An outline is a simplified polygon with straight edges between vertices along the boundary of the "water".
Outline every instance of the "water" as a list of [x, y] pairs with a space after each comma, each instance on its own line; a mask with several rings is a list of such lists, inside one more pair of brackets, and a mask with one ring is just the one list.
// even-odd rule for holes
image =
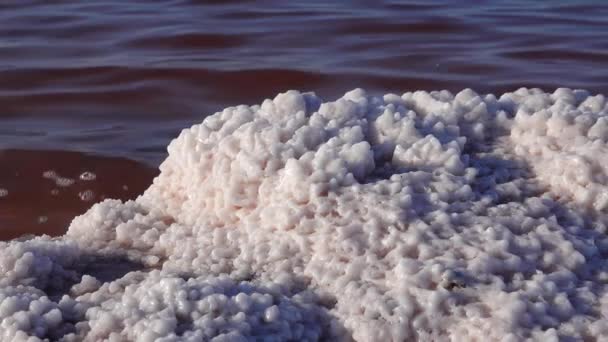
[[[6, 196], [0, 196], [0, 240], [14, 238], [24, 234], [40, 234], [61, 235], [75, 216], [84, 212], [94, 203], [106, 198], [114, 198], [127, 199], [135, 197], [146, 189], [157, 172], [146, 165], [122, 158], [92, 156], [76, 152], [58, 151], [4, 150], [0, 152], [0, 187], [7, 192]], [[93, 172], [97, 177], [93, 180], [89, 180], [85, 177], [79, 177], [86, 172]]]
[[[24, 173], [36, 159], [41, 170], [65, 167], [67, 173], [79, 174], [81, 166], [61, 152], [45, 160], [46, 150], [86, 152], [81, 156], [120, 171], [113, 175], [101, 175], [95, 181], [98, 187], [118, 183], [124, 174], [148, 184], [155, 172], [149, 170], [166, 157], [165, 146], [181, 129], [226, 106], [257, 102], [287, 89], [311, 90], [329, 100], [357, 86], [379, 93], [442, 89], [454, 91], [469, 87], [481, 92], [501, 93], [523, 87], [540, 87], [549, 92], [558, 87], [585, 88], [594, 93], [608, 93], [608, 4], [600, 1], [477, 1], [473, 4], [459, 1], [224, 1], [166, 0], [126, 1], [113, 0], [77, 1], [8, 1], [0, 3], [0, 147], [17, 151], [12, 163]], [[23, 227], [40, 216], [47, 201], [31, 214], [20, 211], [24, 204], [13, 197], [33, 180], [24, 178], [13, 179], [5, 175], [0, 181], [0, 187], [12, 189], [10, 195], [0, 200], [0, 221]], [[74, 213], [80, 213], [88, 204], [76, 210], [72, 201], [59, 201], [57, 206], [70, 213], [47, 232], [59, 233]], [[122, 167], [123, 159], [99, 159], [100, 155], [138, 160], [142, 165]], [[23, 191], [31, 202], [43, 193]], [[114, 195], [132, 198], [137, 192]]]

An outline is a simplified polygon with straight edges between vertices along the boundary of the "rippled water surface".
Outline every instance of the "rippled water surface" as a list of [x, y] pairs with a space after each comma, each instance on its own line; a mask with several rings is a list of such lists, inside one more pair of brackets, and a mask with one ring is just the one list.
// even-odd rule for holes
[[[4, 149], [18, 149], [12, 161], [13, 168], [32, 169], [31, 154], [48, 155], [40, 150], [79, 151], [122, 175], [138, 173], [147, 185], [154, 173], [145, 167], [132, 167], [113, 159], [93, 157], [99, 155], [130, 158], [154, 167], [164, 158], [166, 145], [179, 130], [228, 105], [255, 103], [288, 89], [312, 90], [329, 99], [357, 86], [376, 92], [445, 89], [456, 91], [469, 86], [480, 92], [500, 93], [522, 87], [540, 87], [549, 92], [558, 87], [585, 88], [592, 92], [608, 94], [608, 2], [598, 1], [363, 1], [254, 1], [140, 0], [43, 1], [11, 0], [0, 2], [0, 146]], [[82, 165], [60, 153], [37, 164], [41, 171], [61, 167], [68, 173], [78, 173]], [[4, 197], [0, 218], [18, 215], [14, 210], [20, 202]], [[21, 180], [3, 176], [0, 187], [20, 189]], [[108, 171], [108, 177], [95, 181], [116, 184], [121, 177]]]

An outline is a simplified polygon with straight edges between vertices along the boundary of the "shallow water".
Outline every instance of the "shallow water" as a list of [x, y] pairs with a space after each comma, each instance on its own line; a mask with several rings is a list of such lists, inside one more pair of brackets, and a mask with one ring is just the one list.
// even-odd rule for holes
[[0, 150], [0, 188], [4, 189], [5, 196], [0, 196], [0, 241], [17, 237], [24, 234], [42, 234], [59, 235], [63, 234], [74, 217], [85, 212], [92, 204], [107, 198], [132, 199], [144, 191], [158, 172], [143, 164], [123, 158], [94, 156], [76, 152], [56, 151]]
[[[17, 1], [11, 0], [0, 3], [0, 145], [2, 149], [65, 150], [133, 159], [155, 167], [166, 155], [166, 145], [181, 129], [226, 106], [244, 103], [256, 103], [286, 89], [313, 91], [330, 100], [357, 86], [378, 93], [441, 89], [456, 91], [470, 86], [480, 92], [500, 93], [523, 87], [541, 87], [548, 92], [558, 87], [585, 88], [594, 93], [608, 93], [608, 27], [605, 23], [608, 3], [595, 1], [511, 2], [477, 1], [474, 6], [460, 1], [240, 1], [157, 0], [153, 1]], [[0, 183], [8, 183], [18, 191], [31, 180], [2, 178]], [[7, 196], [1, 210], [19, 205]], [[118, 161], [102, 159], [108, 168], [120, 167]], [[39, 169], [55, 168], [62, 160], [53, 160]], [[28, 168], [29, 156], [15, 157]], [[106, 179], [107, 184], [118, 183], [118, 179]], [[70, 201], [63, 201], [60, 206], [73, 206]]]

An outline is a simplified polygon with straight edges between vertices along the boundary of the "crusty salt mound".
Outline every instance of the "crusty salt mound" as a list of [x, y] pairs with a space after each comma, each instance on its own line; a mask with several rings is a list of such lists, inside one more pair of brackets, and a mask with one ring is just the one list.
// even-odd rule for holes
[[536, 89], [522, 89], [497, 97], [464, 90], [455, 96], [448, 92], [420, 92], [374, 97], [356, 89], [334, 102], [323, 103], [316, 95], [290, 91], [256, 106], [231, 107], [182, 132], [168, 147], [169, 155], [153, 185], [134, 202], [104, 201], [73, 221], [67, 234], [60, 238], [43, 237], [0, 243], [0, 341], [77, 340], [198, 341], [290, 340], [435, 341], [608, 340], [608, 104], [603, 96], [561, 88], [551, 95]]

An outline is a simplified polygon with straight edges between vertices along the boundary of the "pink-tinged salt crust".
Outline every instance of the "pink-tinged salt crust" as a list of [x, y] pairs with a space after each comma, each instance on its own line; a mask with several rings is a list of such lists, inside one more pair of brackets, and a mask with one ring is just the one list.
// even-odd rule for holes
[[498, 97], [465, 90], [456, 95], [443, 91], [374, 97], [357, 88], [335, 102], [324, 102], [313, 94], [289, 91], [259, 105], [230, 107], [185, 130], [168, 147], [169, 154], [152, 186], [135, 201], [108, 200], [94, 205], [87, 213], [74, 219], [66, 235], [59, 238], [40, 237], [0, 243], [0, 341], [62, 340], [67, 341], [243, 341], [247, 340], [466, 341], [509, 341], [608, 340], [608, 143], [608, 106], [604, 96], [560, 88], [552, 94], [525, 88]]

